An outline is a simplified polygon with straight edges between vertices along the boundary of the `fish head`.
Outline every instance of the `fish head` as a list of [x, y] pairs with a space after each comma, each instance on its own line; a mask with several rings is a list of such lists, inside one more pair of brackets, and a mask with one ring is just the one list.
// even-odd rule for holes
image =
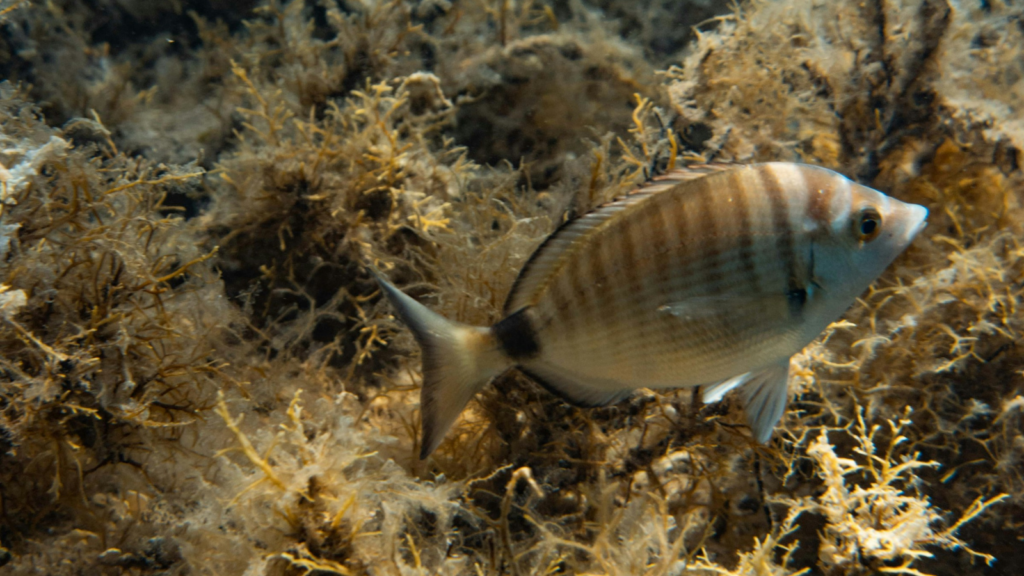
[[829, 213], [828, 240], [822, 243], [821, 249], [815, 244], [815, 275], [821, 277], [824, 284], [842, 292], [844, 296], [855, 297], [867, 289], [908, 246], [927, 224], [928, 211], [926, 207], [901, 201], [837, 175], [837, 180], [833, 206]]

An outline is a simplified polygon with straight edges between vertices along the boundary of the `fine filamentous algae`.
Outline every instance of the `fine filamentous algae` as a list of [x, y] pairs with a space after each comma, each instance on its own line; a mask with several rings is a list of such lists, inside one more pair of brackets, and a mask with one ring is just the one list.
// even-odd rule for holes
[[282, 576], [361, 575], [856, 576], [887, 573], [955, 576], [1024, 575], [1024, 220], [1024, 6], [1005, 0], [677, 0], [94, 0], [0, 0], [0, 574]]

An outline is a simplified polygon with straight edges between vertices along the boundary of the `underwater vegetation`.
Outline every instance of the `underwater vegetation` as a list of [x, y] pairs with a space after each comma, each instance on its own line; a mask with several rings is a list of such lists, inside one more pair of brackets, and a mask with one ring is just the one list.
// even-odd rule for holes
[[[330, 0], [174, 2], [4, 0], [0, 10], [0, 574], [372, 574], [576, 574], [715, 575], [1020, 574], [1024, 569], [1024, 217], [1021, 151], [1024, 146], [1024, 6], [1010, 1], [925, 0], [692, 2], [545, 0]], [[399, 288], [444, 316], [475, 325], [492, 324], [524, 260], [561, 223], [634, 188], [655, 172], [705, 162], [797, 161], [820, 165], [930, 211], [929, 226], [845, 315], [792, 360], [789, 409], [768, 445], [753, 441], [736, 400], [704, 406], [693, 390], [641, 391], [599, 410], [573, 408], [517, 372], [500, 376], [476, 397], [429, 460], [418, 460], [420, 359], [414, 341], [382, 296], [364, 263], [375, 262]]]

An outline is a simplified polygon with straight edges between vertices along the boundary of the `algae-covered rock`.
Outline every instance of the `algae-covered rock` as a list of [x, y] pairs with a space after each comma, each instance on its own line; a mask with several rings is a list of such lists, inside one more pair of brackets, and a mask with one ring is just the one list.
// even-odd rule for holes
[[[1021, 152], [1024, 147], [1024, 8], [1011, 2], [942, 0], [744, 2], [573, 0], [307, 0], [234, 2], [42, 1], [0, 1], [0, 428], [0, 574], [320, 574], [1017, 574], [1023, 570], [1024, 464], [1024, 265]], [[789, 410], [770, 444], [753, 442], [735, 401], [704, 406], [693, 390], [645, 391], [604, 409], [572, 408], [520, 373], [503, 374], [473, 401], [433, 457], [418, 460], [420, 363], [416, 346], [365, 270], [371, 262], [407, 293], [448, 317], [480, 326], [497, 320], [508, 291], [529, 254], [560, 224], [668, 169], [694, 162], [796, 161], [822, 165], [930, 211], [929, 226], [844, 317], [792, 361]]]

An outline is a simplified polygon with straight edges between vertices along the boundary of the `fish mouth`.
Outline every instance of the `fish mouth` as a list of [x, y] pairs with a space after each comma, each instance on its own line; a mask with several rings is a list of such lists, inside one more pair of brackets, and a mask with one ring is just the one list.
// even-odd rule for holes
[[929, 213], [928, 209], [922, 206], [914, 204], [908, 204], [908, 223], [910, 223], [906, 237], [908, 243], [914, 239], [928, 224], [927, 219]]

